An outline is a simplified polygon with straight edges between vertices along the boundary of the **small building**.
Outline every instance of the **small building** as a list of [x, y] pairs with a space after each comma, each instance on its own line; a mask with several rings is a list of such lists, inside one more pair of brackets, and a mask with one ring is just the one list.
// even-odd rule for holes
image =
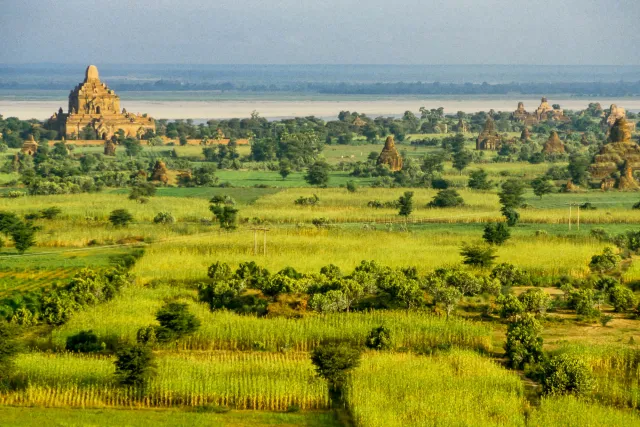
[[403, 161], [395, 146], [394, 137], [391, 135], [386, 138], [384, 147], [377, 160], [377, 163], [381, 165], [383, 164], [388, 166], [392, 171], [397, 171], [401, 170], [403, 165]]
[[476, 150], [498, 150], [502, 142], [500, 136], [495, 128], [495, 123], [489, 115], [485, 124], [483, 131], [479, 135], [476, 141]]
[[24, 142], [21, 151], [24, 154], [31, 155], [35, 155], [38, 149], [38, 144], [35, 140], [33, 136], [34, 135], [29, 135], [29, 138], [25, 141]]

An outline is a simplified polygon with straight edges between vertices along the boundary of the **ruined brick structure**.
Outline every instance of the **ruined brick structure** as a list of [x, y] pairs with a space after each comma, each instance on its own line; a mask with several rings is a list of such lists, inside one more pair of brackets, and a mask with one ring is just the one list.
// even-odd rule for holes
[[543, 149], [543, 153], [548, 154], [560, 154], [565, 153], [565, 148], [564, 144], [560, 139], [556, 131], [552, 131], [548, 140], [544, 144]]
[[402, 169], [403, 161], [395, 146], [394, 137], [391, 135], [386, 138], [384, 147], [378, 158], [377, 163], [387, 165], [393, 171], [398, 171]]
[[495, 124], [492, 118], [488, 116], [483, 131], [479, 135], [476, 142], [476, 150], [497, 150], [500, 146], [502, 142], [500, 136], [497, 132], [495, 128]]
[[618, 118], [611, 130], [609, 137], [609, 142], [603, 146], [599, 154], [595, 156], [594, 162], [590, 168], [590, 172], [593, 178], [597, 179], [601, 179], [601, 188], [606, 189], [610, 188], [612, 180], [615, 180], [615, 187], [624, 190], [633, 190], [638, 189], [638, 184], [633, 175], [635, 172], [640, 170], [640, 146], [631, 139], [631, 132], [625, 118]]
[[23, 145], [21, 148], [21, 152], [24, 154], [30, 155], [34, 155], [37, 151], [38, 147], [38, 143], [34, 139], [33, 135], [30, 134], [28, 139], [24, 141]]
[[90, 65], [86, 70], [84, 82], [75, 87], [69, 94], [68, 113], [64, 113], [62, 108], [49, 119], [45, 125], [47, 129], [58, 131], [59, 137], [69, 139], [77, 139], [85, 127], [89, 126], [95, 131], [99, 139], [108, 140], [120, 130], [124, 131], [126, 137], [140, 138], [148, 130], [155, 131], [155, 123], [154, 119], [138, 114], [127, 113], [125, 109], [120, 110], [120, 97], [100, 81], [96, 66]]

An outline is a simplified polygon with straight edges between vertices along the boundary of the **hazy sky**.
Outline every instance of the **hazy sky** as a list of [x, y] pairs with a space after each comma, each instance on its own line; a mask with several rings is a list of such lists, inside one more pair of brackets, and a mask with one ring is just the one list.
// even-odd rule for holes
[[352, 64], [586, 64], [640, 65], [640, 0], [634, 0], [369, 0], [143, 0], [0, 0], [0, 63], [31, 63], [38, 62], [89, 63], [309, 64], [313, 63]]

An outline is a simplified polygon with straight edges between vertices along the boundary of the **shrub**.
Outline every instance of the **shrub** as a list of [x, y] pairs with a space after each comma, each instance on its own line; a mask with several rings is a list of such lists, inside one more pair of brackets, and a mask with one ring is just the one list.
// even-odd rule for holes
[[180, 338], [185, 335], [195, 332], [200, 327], [200, 320], [196, 318], [193, 314], [189, 313], [187, 304], [174, 302], [171, 302], [164, 305], [156, 314], [156, 318], [160, 324], [161, 328], [156, 332], [160, 340], [167, 341], [173, 338]]
[[88, 353], [101, 351], [103, 347], [102, 343], [98, 340], [98, 336], [90, 330], [88, 331], [81, 331], [74, 335], [69, 336], [66, 341], [66, 350], [73, 352]]
[[150, 348], [142, 345], [135, 345], [122, 347], [116, 354], [117, 358], [115, 362], [116, 371], [116, 375], [122, 385], [143, 388], [147, 385], [149, 380], [155, 375], [155, 367], [154, 356]]
[[592, 381], [589, 369], [585, 362], [571, 355], [563, 354], [550, 359], [544, 366], [544, 373], [542, 381], [543, 394], [558, 395], [570, 394], [578, 396], [583, 396], [589, 393], [592, 387]]
[[507, 241], [510, 237], [510, 233], [508, 229], [504, 223], [489, 223], [484, 227], [484, 231], [483, 238], [487, 243], [491, 244], [500, 245]]
[[377, 350], [387, 350], [392, 348], [393, 346], [391, 338], [391, 331], [387, 328], [383, 326], [380, 326], [371, 330], [368, 335], [365, 342], [365, 346], [370, 349]]
[[354, 181], [351, 180], [346, 183], [346, 187], [348, 191], [348, 192], [353, 193], [357, 192], [357, 185], [355, 181]]
[[519, 222], [520, 216], [519, 212], [518, 211], [511, 207], [504, 207], [500, 210], [502, 214], [505, 218], [508, 226], [512, 227], [514, 226]]
[[491, 266], [497, 257], [495, 254], [495, 249], [488, 245], [476, 244], [470, 244], [464, 243], [462, 247], [461, 254], [463, 258], [463, 264], [476, 267], [487, 268]]
[[128, 225], [128, 224], [132, 222], [133, 218], [132, 214], [128, 211], [124, 209], [116, 209], [111, 212], [109, 217], [109, 221], [111, 222], [113, 226], [118, 227], [124, 227]]
[[591, 259], [589, 266], [592, 272], [601, 274], [613, 271], [617, 268], [621, 260], [620, 256], [614, 253], [610, 246], [604, 249], [602, 254], [598, 255], [594, 255]]
[[310, 197], [304, 197], [302, 196], [295, 200], [294, 203], [295, 205], [304, 206], [314, 206], [318, 204], [320, 200], [318, 196], [316, 194], [312, 194], [314, 195]]
[[509, 359], [511, 367], [521, 369], [527, 364], [535, 363], [540, 361], [543, 354], [542, 349], [543, 341], [540, 335], [542, 327], [536, 318], [530, 314], [524, 314], [516, 317], [513, 321], [509, 323], [507, 330], [505, 348], [506, 354]]
[[15, 327], [5, 322], [0, 321], [0, 383], [8, 378], [12, 370], [14, 359], [19, 351], [18, 343], [15, 340]]
[[40, 211], [40, 216], [45, 219], [51, 220], [54, 219], [62, 212], [60, 208], [54, 206], [54, 207], [47, 208]]
[[176, 221], [174, 216], [169, 212], [159, 212], [153, 219], [154, 223], [159, 224], [172, 224]]
[[443, 189], [438, 192], [431, 202], [428, 203], [427, 207], [455, 207], [464, 205], [464, 201], [457, 191], [453, 189]]
[[617, 285], [610, 289], [609, 294], [609, 298], [616, 312], [624, 312], [629, 310], [634, 307], [637, 303], [635, 295], [632, 290], [626, 287], [621, 285]]
[[348, 372], [359, 366], [361, 356], [360, 351], [345, 343], [332, 343], [319, 346], [311, 353], [311, 360], [315, 367], [317, 374], [328, 381], [330, 396], [335, 400], [342, 400], [342, 391], [348, 377]]

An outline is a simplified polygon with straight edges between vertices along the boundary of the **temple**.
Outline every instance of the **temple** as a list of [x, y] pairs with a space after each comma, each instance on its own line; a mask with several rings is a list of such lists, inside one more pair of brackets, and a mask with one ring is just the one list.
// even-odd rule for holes
[[[602, 127], [608, 132], [614, 125], [618, 119], [625, 118], [626, 120], [626, 111], [625, 109], [614, 104], [612, 104], [609, 109], [607, 114], [603, 115], [602, 123]], [[630, 132], [632, 133], [636, 131], [636, 123], [627, 121], [627, 126]]]
[[639, 187], [634, 177], [634, 172], [640, 171], [640, 146], [632, 140], [628, 124], [624, 117], [617, 119], [612, 128], [609, 137], [609, 142], [603, 146], [599, 154], [596, 155], [594, 161], [589, 170], [593, 178], [597, 179], [601, 179], [601, 188], [604, 190], [614, 187], [624, 190], [637, 190]]
[[392, 136], [388, 136], [385, 142], [384, 148], [378, 158], [377, 163], [381, 165], [386, 165], [393, 171], [398, 171], [402, 169], [403, 161], [395, 146], [394, 137]]
[[551, 120], [565, 122], [570, 121], [570, 118], [564, 115], [564, 111], [560, 109], [554, 109], [549, 103], [546, 97], [542, 97], [540, 106], [532, 113], [526, 111], [522, 102], [518, 102], [518, 108], [512, 113], [511, 118], [516, 121], [522, 123], [526, 126], [531, 126], [544, 121]]
[[495, 124], [490, 115], [488, 117], [483, 130], [479, 135], [476, 141], [476, 150], [495, 150], [499, 149], [502, 142], [500, 136], [495, 128]]
[[98, 139], [108, 140], [120, 130], [124, 131], [125, 136], [139, 138], [149, 130], [155, 131], [155, 120], [144, 115], [127, 113], [125, 109], [120, 110], [120, 97], [100, 81], [97, 67], [90, 65], [86, 70], [84, 82], [75, 87], [69, 94], [68, 112], [64, 113], [62, 108], [49, 119], [45, 125], [47, 129], [57, 131], [60, 138], [73, 139], [79, 139], [81, 133], [87, 126], [95, 131]]

